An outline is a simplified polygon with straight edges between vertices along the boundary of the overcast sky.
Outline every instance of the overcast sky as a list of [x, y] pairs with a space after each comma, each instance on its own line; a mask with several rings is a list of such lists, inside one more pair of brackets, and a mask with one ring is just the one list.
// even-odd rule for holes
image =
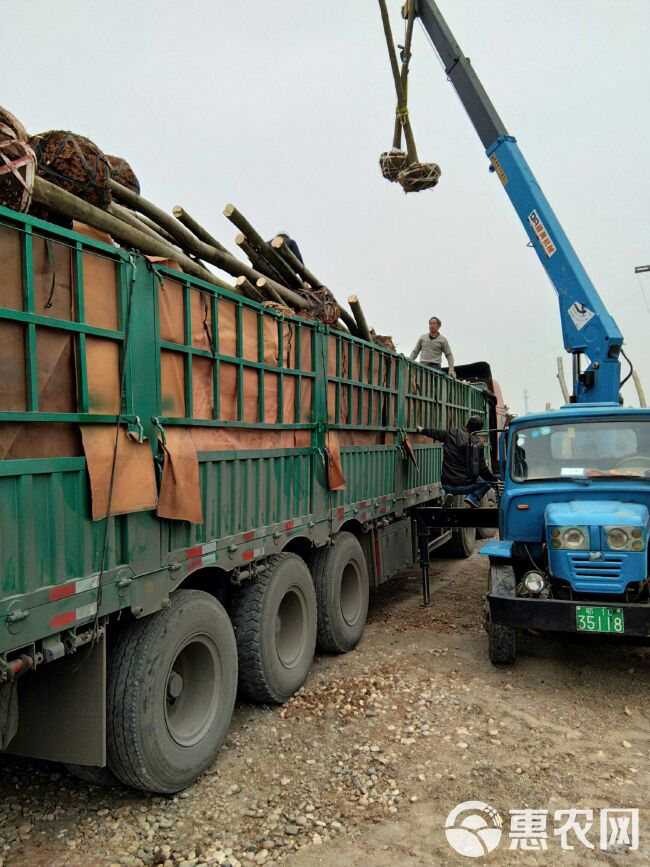
[[[34, 133], [57, 127], [90, 136], [104, 151], [128, 158], [140, 179], [144, 195], [166, 209], [179, 203], [231, 248], [236, 229], [221, 215], [225, 204], [232, 201], [266, 237], [286, 230], [298, 240], [307, 264], [343, 299], [357, 292], [376, 331], [393, 335], [400, 351], [409, 353], [431, 314], [440, 316], [458, 363], [488, 359], [513, 410], [524, 410], [523, 389], [530, 391], [530, 410], [561, 403], [554, 359], [562, 350], [557, 299], [496, 176], [489, 173], [483, 149], [420, 27], [416, 28], [409, 94], [410, 110], [421, 159], [439, 162], [443, 176], [434, 191], [407, 195], [381, 178], [377, 156], [391, 145], [395, 98], [376, 0], [200, 0], [141, 2], [86, 0], [4, 0], [2, 5], [1, 100]], [[650, 274], [639, 280], [633, 267], [650, 263], [650, 0], [490, 0], [440, 0], [439, 5], [510, 132], [514, 134], [599, 292], [625, 335], [627, 348], [650, 394]], [[402, 36], [398, 0], [389, 0], [396, 35]]]

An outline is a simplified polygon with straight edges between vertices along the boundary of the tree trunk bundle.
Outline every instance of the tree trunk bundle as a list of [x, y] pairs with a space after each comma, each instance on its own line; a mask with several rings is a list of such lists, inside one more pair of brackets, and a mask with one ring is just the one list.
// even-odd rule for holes
[[[232, 253], [181, 206], [173, 207], [171, 215], [140, 195], [140, 181], [130, 165], [124, 158], [106, 155], [86, 137], [65, 131], [55, 130], [30, 137], [24, 127], [11, 113], [0, 107], [0, 205], [32, 214], [68, 227], [76, 220], [111, 235], [116, 242], [146, 255], [173, 259], [189, 274], [284, 313], [288, 312], [314, 319], [371, 342], [383, 342], [368, 324], [357, 296], [350, 297], [352, 313], [343, 309], [332, 292], [304, 263], [296, 243], [285, 234], [278, 234], [268, 242], [233, 204], [226, 205], [223, 214], [239, 231], [235, 242], [250, 264]], [[235, 278], [234, 285], [213, 273], [209, 265]]]

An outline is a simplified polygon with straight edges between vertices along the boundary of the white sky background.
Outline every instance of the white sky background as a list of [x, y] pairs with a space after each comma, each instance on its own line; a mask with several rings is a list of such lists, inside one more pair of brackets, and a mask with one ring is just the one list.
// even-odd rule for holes
[[[236, 230], [222, 215], [223, 205], [232, 201], [267, 238], [286, 230], [297, 240], [308, 266], [343, 299], [357, 292], [370, 322], [381, 333], [392, 334], [401, 352], [409, 353], [431, 314], [440, 316], [458, 363], [488, 359], [513, 410], [523, 411], [522, 389], [529, 388], [531, 410], [561, 403], [554, 358], [562, 351], [557, 299], [498, 180], [489, 170], [483, 148], [418, 24], [415, 32], [409, 102], [420, 158], [439, 162], [444, 175], [435, 190], [407, 195], [381, 178], [377, 156], [391, 145], [395, 98], [376, 0], [201, 0], [141, 2], [86, 0], [2, 2], [1, 101], [34, 133], [57, 127], [87, 135], [105, 151], [128, 158], [140, 179], [144, 195], [166, 209], [180, 203], [231, 249]], [[649, 0], [489, 0], [439, 0], [439, 5], [505, 123], [514, 134], [586, 268], [626, 338], [626, 346], [650, 394], [650, 275], [635, 277], [634, 265], [650, 264], [650, 4]], [[403, 36], [398, 0], [389, 0], [395, 36]]]

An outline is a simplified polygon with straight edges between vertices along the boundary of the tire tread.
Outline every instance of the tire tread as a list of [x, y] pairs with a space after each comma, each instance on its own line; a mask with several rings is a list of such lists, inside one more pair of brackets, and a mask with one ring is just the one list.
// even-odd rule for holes
[[287, 553], [274, 554], [267, 559], [267, 568], [254, 579], [243, 583], [233, 601], [231, 616], [237, 639], [240, 693], [249, 699], [263, 703], [283, 703], [287, 698], [280, 694], [268, 678], [265, 669], [260, 638], [263, 627], [264, 605], [269, 586], [274, 579], [274, 574], [281, 564], [291, 559], [297, 560], [307, 570], [306, 564], [297, 554]]

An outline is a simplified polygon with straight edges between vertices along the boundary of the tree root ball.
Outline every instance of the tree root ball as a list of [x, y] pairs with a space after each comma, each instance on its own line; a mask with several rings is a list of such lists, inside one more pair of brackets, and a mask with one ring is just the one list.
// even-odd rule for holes
[[436, 186], [441, 175], [440, 167], [435, 163], [421, 163], [417, 162], [410, 165], [404, 169], [399, 173], [398, 180], [405, 193], [422, 191]]
[[67, 131], [53, 130], [36, 135], [29, 141], [37, 157], [37, 175], [45, 180], [51, 182], [95, 206], [106, 210], [111, 202], [110, 181], [110, 168], [107, 158], [99, 148], [88, 138]]
[[139, 181], [128, 162], [123, 158], [111, 155], [106, 155], [110, 168], [110, 178], [126, 188], [139, 195], [141, 190]]
[[36, 166], [36, 157], [31, 147], [25, 142], [9, 136], [7, 132], [8, 127], [0, 122], [0, 205], [24, 213], [30, 209]]
[[296, 291], [309, 303], [308, 308], [302, 313], [327, 325], [334, 326], [337, 322], [340, 316], [340, 308], [330, 290], [326, 287], [321, 287], [317, 289], [310, 288]]
[[384, 178], [391, 182], [397, 182], [401, 171], [407, 167], [407, 154], [399, 149], [393, 148], [391, 150], [381, 154], [379, 161], [381, 171]]
[[[26, 143], [30, 140], [28, 134], [20, 121], [4, 107], [0, 106], [0, 126], [7, 127], [13, 132], [13, 137], [20, 141]], [[3, 131], [3, 139], [7, 136]]]

